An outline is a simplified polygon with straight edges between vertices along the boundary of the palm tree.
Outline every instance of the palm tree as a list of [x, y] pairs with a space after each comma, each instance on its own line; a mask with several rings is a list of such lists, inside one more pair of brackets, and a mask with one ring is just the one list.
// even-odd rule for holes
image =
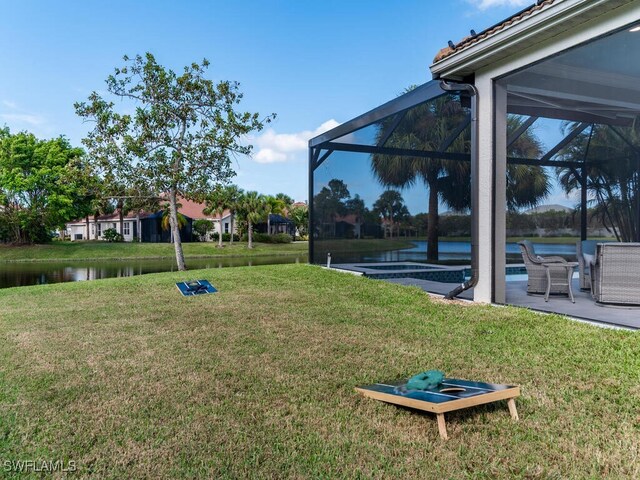
[[406, 214], [408, 214], [408, 210], [404, 204], [404, 200], [399, 192], [395, 190], [388, 190], [383, 192], [373, 205], [373, 209], [384, 219], [386, 224], [384, 229], [385, 237], [387, 236], [387, 231], [389, 231], [390, 238], [393, 238], [393, 227], [396, 221]]
[[[309, 214], [307, 205], [302, 205], [293, 207], [289, 213], [290, 218], [295, 223], [296, 231], [300, 232], [300, 235], [305, 235], [307, 230], [309, 218]], [[294, 242], [295, 240], [295, 232], [294, 230]]]
[[[640, 234], [640, 223], [637, 216], [640, 211], [640, 124], [636, 123], [629, 127], [619, 127], [615, 130], [605, 125], [594, 125], [585, 131], [561, 152], [560, 157], [564, 160], [579, 161], [588, 160], [586, 189], [590, 198], [589, 203], [592, 207], [593, 216], [597, 217], [615, 236], [618, 241], [630, 242], [636, 240]], [[579, 171], [575, 169], [557, 168], [558, 179], [567, 194], [581, 189], [582, 185]], [[563, 131], [575, 128], [575, 123], [568, 122], [563, 125]]]
[[270, 219], [270, 214], [282, 214], [286, 207], [285, 201], [282, 199], [275, 196], [268, 195], [263, 197], [265, 204], [265, 210], [267, 225], [267, 234], [271, 236]]
[[[451, 188], [444, 188], [449, 184], [464, 184], [470, 173], [469, 166], [463, 162], [441, 159], [380, 154], [373, 154], [372, 159], [372, 171], [382, 185], [389, 187], [407, 188], [422, 180], [427, 186], [429, 191], [428, 204], [427, 245], [427, 259], [438, 260], [438, 210], [440, 196], [446, 204], [448, 200], [459, 203], [460, 192], [454, 195]], [[414, 107], [406, 112], [403, 119], [386, 141], [385, 146], [389, 147], [437, 152], [450, 134], [464, 119], [467, 114], [456, 95], [445, 95], [431, 101]], [[466, 128], [448, 148], [452, 151], [468, 153], [470, 149], [470, 131]], [[389, 118], [381, 124], [377, 134], [377, 144], [387, 137], [389, 129], [393, 127], [393, 118]], [[410, 86], [404, 93], [414, 90], [416, 86]], [[441, 178], [448, 178], [446, 182]]]
[[[420, 181], [424, 182], [428, 188], [427, 247], [427, 259], [434, 261], [438, 259], [438, 212], [440, 200], [450, 208], [457, 210], [469, 209], [471, 203], [470, 184], [470, 163], [463, 161], [391, 155], [373, 154], [372, 159], [372, 171], [382, 185], [403, 188], [409, 187]], [[467, 114], [457, 95], [445, 95], [410, 109], [384, 145], [390, 147], [438, 152], [444, 144], [449, 152], [470, 153], [470, 132], [467, 127], [449, 146], [447, 140], [456, 127], [461, 124]], [[550, 192], [549, 178], [543, 167], [517, 164], [508, 164], [507, 169], [507, 202], [510, 210], [526, 206], [534, 206]], [[529, 129], [510, 146], [508, 155], [535, 158], [540, 157], [541, 143]], [[521, 117], [510, 115], [507, 122], [508, 132], [514, 132], [524, 122]], [[381, 124], [377, 134], [378, 141], [386, 137], [394, 119], [390, 118]]]
[[364, 219], [367, 213], [369, 213], [364, 201], [359, 195], [360, 194], [355, 194], [353, 198], [350, 199], [345, 202], [345, 206], [347, 211], [355, 216], [355, 230], [354, 234], [357, 239], [361, 239], [363, 236], [363, 229]]
[[275, 195], [275, 199], [281, 200], [284, 205], [285, 209], [289, 210], [293, 204], [294, 202], [293, 198], [283, 193], [279, 193]]
[[227, 191], [229, 203], [228, 207], [230, 212], [230, 230], [231, 234], [230, 239], [230, 243], [233, 244], [234, 234], [234, 222], [236, 214], [241, 206], [241, 201], [244, 193], [242, 189], [235, 185], [230, 185], [225, 187]]
[[113, 205], [109, 201], [109, 200], [103, 197], [95, 197], [91, 202], [91, 209], [93, 213], [94, 223], [94, 240], [98, 240], [99, 236], [98, 229], [98, 217], [102, 215], [113, 213]]
[[253, 249], [253, 225], [261, 221], [264, 217], [265, 212], [267, 212], [266, 203], [264, 196], [255, 191], [249, 191], [243, 196], [242, 205], [242, 211], [247, 222], [248, 232], [248, 248]]
[[[161, 223], [161, 227], [163, 231], [171, 230], [170, 215], [170, 208], [169, 204], [166, 204], [163, 209], [162, 214]], [[179, 212], [177, 212], [177, 220], [178, 232], [188, 224], [187, 220], [185, 216]], [[181, 208], [181, 204], [177, 202], [176, 207], [177, 209]], [[171, 243], [174, 243], [173, 233], [172, 231], [171, 238]]]
[[229, 195], [229, 192], [225, 186], [217, 185], [215, 188], [205, 200], [207, 206], [203, 212], [207, 214], [213, 213], [217, 215], [219, 220], [219, 226], [218, 247], [222, 248], [223, 244], [222, 243], [223, 230], [222, 225], [222, 218], [225, 210], [229, 209], [231, 205], [231, 199]]

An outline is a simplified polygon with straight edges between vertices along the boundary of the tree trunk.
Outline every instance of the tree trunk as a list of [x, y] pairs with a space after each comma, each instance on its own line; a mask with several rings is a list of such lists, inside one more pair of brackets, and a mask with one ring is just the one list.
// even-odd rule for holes
[[438, 247], [438, 192], [434, 181], [429, 182], [429, 206], [427, 232], [427, 259], [437, 261], [439, 256]]
[[119, 226], [120, 228], [119, 233], [124, 236], [123, 230], [124, 218], [123, 208], [124, 207], [120, 206], [119, 211]]
[[98, 214], [94, 214], [94, 225], [95, 229], [94, 234], [94, 240], [98, 240]]
[[87, 215], [85, 219], [86, 223], [86, 239], [89, 240], [90, 238], [90, 224], [89, 215]]
[[218, 247], [221, 248], [223, 247], [222, 240], [223, 231], [222, 218], [222, 214], [219, 214], [219, 230]]
[[230, 214], [230, 243], [232, 246], [234, 239], [234, 214], [232, 211]]
[[175, 250], [177, 265], [179, 271], [186, 271], [186, 269], [179, 228], [177, 213], [177, 196], [175, 188], [171, 188], [169, 193], [170, 219], [169, 217], [172, 236]]
[[251, 221], [248, 221], [248, 248], [251, 249], [253, 248], [252, 236], [253, 234], [253, 226]]

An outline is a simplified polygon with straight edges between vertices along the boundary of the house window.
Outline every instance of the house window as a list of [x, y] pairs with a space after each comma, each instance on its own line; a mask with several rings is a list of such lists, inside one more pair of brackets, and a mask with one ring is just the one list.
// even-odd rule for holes
[[225, 222], [224, 227], [224, 231], [225, 233], [229, 233], [229, 223], [227, 222]]
[[98, 237], [102, 236], [102, 224], [98, 223], [97, 226]]
[[123, 227], [123, 235], [130, 235], [130, 223], [128, 222], [124, 222]]

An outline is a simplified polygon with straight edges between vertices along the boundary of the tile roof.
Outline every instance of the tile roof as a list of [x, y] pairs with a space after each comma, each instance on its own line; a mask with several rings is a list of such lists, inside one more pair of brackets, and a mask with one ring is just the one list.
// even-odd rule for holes
[[[195, 220], [202, 219], [219, 219], [218, 215], [213, 213], [209, 214], [205, 214], [203, 210], [207, 207], [205, 203], [200, 203], [180, 197], [177, 200], [180, 205], [179, 212]], [[230, 210], [225, 210], [223, 214], [223, 219], [230, 215]]]
[[[119, 215], [117, 210], [111, 214], [101, 215], [97, 217], [97, 221], [108, 221], [119, 222]], [[138, 212], [130, 212], [123, 216], [123, 220], [128, 220], [135, 219], [139, 214], [141, 218], [145, 215]], [[86, 218], [82, 218], [66, 223], [69, 225], [82, 224], [86, 224]], [[90, 223], [94, 223], [94, 216], [89, 214]]]
[[508, 28], [512, 25], [517, 23], [531, 16], [550, 5], [560, 0], [538, 0], [532, 5], [526, 8], [497, 24], [475, 35], [466, 37], [452, 47], [448, 46], [440, 50], [434, 59], [434, 63], [444, 59], [499, 32]]

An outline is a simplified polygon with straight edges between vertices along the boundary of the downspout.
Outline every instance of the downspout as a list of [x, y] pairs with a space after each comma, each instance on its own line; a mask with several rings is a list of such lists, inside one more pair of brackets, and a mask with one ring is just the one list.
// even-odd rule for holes
[[480, 190], [478, 173], [479, 169], [477, 104], [478, 92], [475, 86], [471, 84], [466, 84], [443, 81], [439, 82], [442, 89], [449, 92], [464, 91], [470, 95], [471, 110], [470, 114], [471, 118], [470, 158], [471, 162], [471, 217], [472, 221], [471, 226], [471, 276], [469, 280], [464, 282], [448, 293], [445, 297], [447, 299], [453, 299], [461, 293], [477, 285], [479, 273], [478, 264], [479, 228], [479, 217], [478, 213], [479, 195]]

